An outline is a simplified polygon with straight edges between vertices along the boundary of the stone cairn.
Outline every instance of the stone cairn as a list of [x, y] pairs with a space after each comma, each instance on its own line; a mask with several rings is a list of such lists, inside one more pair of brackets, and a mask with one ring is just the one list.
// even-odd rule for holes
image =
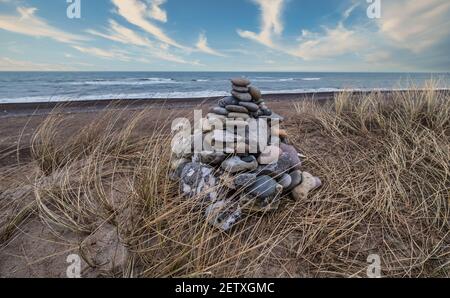
[[[179, 182], [181, 191], [187, 197], [200, 197], [206, 208], [205, 215], [209, 223], [222, 230], [227, 231], [240, 220], [244, 214], [252, 212], [264, 212], [278, 209], [281, 199], [290, 196], [296, 200], [305, 199], [309, 192], [321, 186], [321, 179], [301, 170], [301, 155], [289, 143], [286, 131], [279, 128], [283, 118], [270, 110], [265, 104], [259, 89], [252, 86], [249, 80], [242, 78], [231, 79], [232, 85], [231, 96], [218, 100], [218, 106], [212, 108], [205, 119], [201, 119], [200, 124], [195, 126], [193, 134], [188, 120], [174, 125], [172, 130], [176, 134], [172, 142], [172, 150], [174, 154], [171, 167], [172, 171], [171, 177]], [[201, 146], [196, 149], [196, 144]]]

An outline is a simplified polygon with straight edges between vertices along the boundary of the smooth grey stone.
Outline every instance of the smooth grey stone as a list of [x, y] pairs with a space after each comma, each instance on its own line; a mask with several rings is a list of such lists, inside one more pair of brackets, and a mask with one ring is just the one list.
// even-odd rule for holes
[[288, 189], [292, 182], [292, 177], [288, 174], [283, 174], [279, 180], [278, 181], [279, 184], [283, 186], [283, 189]]
[[271, 197], [272, 197], [281, 191], [280, 187], [281, 187], [273, 178], [263, 175], [265, 176], [261, 176], [257, 177], [256, 181], [250, 186], [248, 190], [251, 195], [257, 198], [261, 199], [265, 199]]
[[303, 179], [303, 175], [301, 171], [299, 170], [295, 170], [289, 174], [291, 178], [291, 183], [285, 190], [285, 192], [289, 192], [293, 190], [296, 187], [301, 184]]
[[251, 95], [248, 93], [243, 93], [237, 92], [233, 90], [231, 93], [236, 99], [243, 101], [250, 102], [252, 99]]
[[242, 159], [240, 160], [243, 160], [245, 162], [253, 162], [257, 159], [252, 155], [248, 155], [240, 158]]
[[243, 106], [239, 105], [230, 105], [226, 106], [226, 108], [229, 112], [240, 113], [247, 113], [249, 112], [248, 109]]
[[255, 158], [250, 162], [243, 161], [242, 159], [237, 156], [234, 156], [224, 161], [221, 166], [224, 171], [231, 173], [235, 173], [245, 171], [251, 171], [255, 170], [258, 166], [258, 164]]
[[241, 174], [237, 175], [234, 179], [234, 185], [238, 188], [251, 186], [256, 180], [257, 177], [256, 174], [250, 173], [244, 173], [246, 174]]
[[223, 104], [223, 108], [224, 107], [228, 105], [238, 105], [240, 101], [235, 98], [231, 96], [227, 96], [229, 97], [222, 98], [222, 99], [218, 101], [221, 102]]
[[246, 87], [252, 83], [247, 79], [243, 78], [234, 78], [232, 79], [231, 80], [232, 84], [237, 85], [235, 86]]
[[259, 106], [258, 105], [254, 103], [241, 101], [240, 103], [239, 101], [239, 105], [246, 108], [249, 112], [257, 112], [259, 110]]
[[228, 111], [224, 108], [220, 107], [214, 107], [209, 111], [212, 113], [214, 113], [220, 115], [226, 116], [228, 115]]
[[262, 95], [260, 89], [257, 88], [253, 86], [250, 86], [249, 89], [249, 93], [251, 94], [253, 101], [257, 101], [261, 99]]
[[283, 153], [287, 154], [288, 157], [291, 163], [291, 166], [294, 168], [292, 169], [300, 170], [302, 164], [297, 151], [293, 146], [282, 143], [280, 143], [280, 149], [281, 149]]
[[232, 90], [243, 93], [245, 93], [249, 92], [249, 89], [250, 88], [246, 87], [237, 86], [233, 84], [232, 86]]

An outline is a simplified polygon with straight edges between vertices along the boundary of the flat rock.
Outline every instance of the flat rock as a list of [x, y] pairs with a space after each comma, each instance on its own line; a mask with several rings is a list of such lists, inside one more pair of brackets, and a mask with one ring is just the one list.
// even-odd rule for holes
[[219, 142], [226, 144], [224, 143], [231, 143], [240, 142], [244, 140], [241, 136], [236, 135], [233, 133], [229, 131], [220, 130], [217, 130], [213, 131], [213, 139], [216, 143]]
[[228, 105], [227, 107], [226, 105], [226, 110], [230, 112], [237, 113], [244, 113], [248, 114], [249, 110], [243, 106], [239, 105]]
[[210, 112], [220, 115], [227, 116], [228, 114], [228, 110], [224, 108], [220, 107], [214, 107], [210, 109]]
[[220, 104], [223, 108], [224, 107], [228, 105], [237, 105], [239, 104], [239, 100], [231, 96], [230, 96], [223, 98], [219, 100], [219, 106]]
[[207, 119], [211, 121], [215, 121], [217, 120], [222, 122], [223, 124], [227, 118], [226, 116], [217, 114], [215, 113], [208, 113], [207, 115]]
[[251, 94], [252, 98], [253, 101], [257, 101], [261, 99], [262, 95], [260, 89], [256, 87], [252, 86], [250, 86], [249, 89], [249, 93]]
[[236, 99], [243, 101], [250, 102], [252, 99], [251, 95], [249, 93], [245, 93], [237, 92], [233, 90], [231, 93]]
[[238, 86], [233, 84], [232, 86], [232, 90], [243, 93], [245, 93], [249, 92], [249, 88], [248, 87], [244, 87]]
[[239, 105], [246, 108], [249, 112], [257, 112], [259, 110], [259, 106], [257, 104], [250, 102], [246, 102], [242, 101], [238, 103], [240, 104]]
[[264, 199], [271, 197], [272, 197], [278, 193], [281, 193], [282, 189], [282, 186], [277, 183], [273, 178], [263, 175], [265, 176], [261, 176], [257, 177], [256, 181], [250, 186], [248, 190], [250, 195], [254, 196], [255, 198]]
[[248, 79], [242, 78], [234, 78], [232, 79], [231, 80], [232, 84], [236, 86], [245, 87], [249, 86], [251, 83]]
[[241, 157], [235, 156], [224, 161], [221, 166], [224, 171], [231, 173], [235, 173], [245, 171], [251, 171], [255, 170], [258, 166], [258, 164], [255, 157], [254, 159], [254, 156], [251, 160], [245, 161], [240, 158]]

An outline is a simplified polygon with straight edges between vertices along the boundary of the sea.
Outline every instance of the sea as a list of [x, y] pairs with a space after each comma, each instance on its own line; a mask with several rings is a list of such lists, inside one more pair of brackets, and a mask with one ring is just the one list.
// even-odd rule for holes
[[265, 94], [328, 92], [344, 90], [400, 90], [410, 88], [424, 88], [433, 80], [435, 88], [444, 89], [450, 89], [450, 73], [342, 73], [320, 72], [0, 72], [0, 103], [18, 103], [123, 99], [161, 99], [184, 98], [203, 98], [229, 95], [230, 85], [230, 79], [234, 77], [246, 77]]

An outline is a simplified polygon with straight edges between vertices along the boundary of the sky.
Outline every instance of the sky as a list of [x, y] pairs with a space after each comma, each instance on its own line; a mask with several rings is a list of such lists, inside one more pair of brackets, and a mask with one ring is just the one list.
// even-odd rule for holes
[[[327, 71], [360, 72], [450, 72], [450, 0], [228, 0], [224, 1], [194, 0], [0, 0], [0, 71]], [[80, 19], [76, 15], [78, 6]]]

